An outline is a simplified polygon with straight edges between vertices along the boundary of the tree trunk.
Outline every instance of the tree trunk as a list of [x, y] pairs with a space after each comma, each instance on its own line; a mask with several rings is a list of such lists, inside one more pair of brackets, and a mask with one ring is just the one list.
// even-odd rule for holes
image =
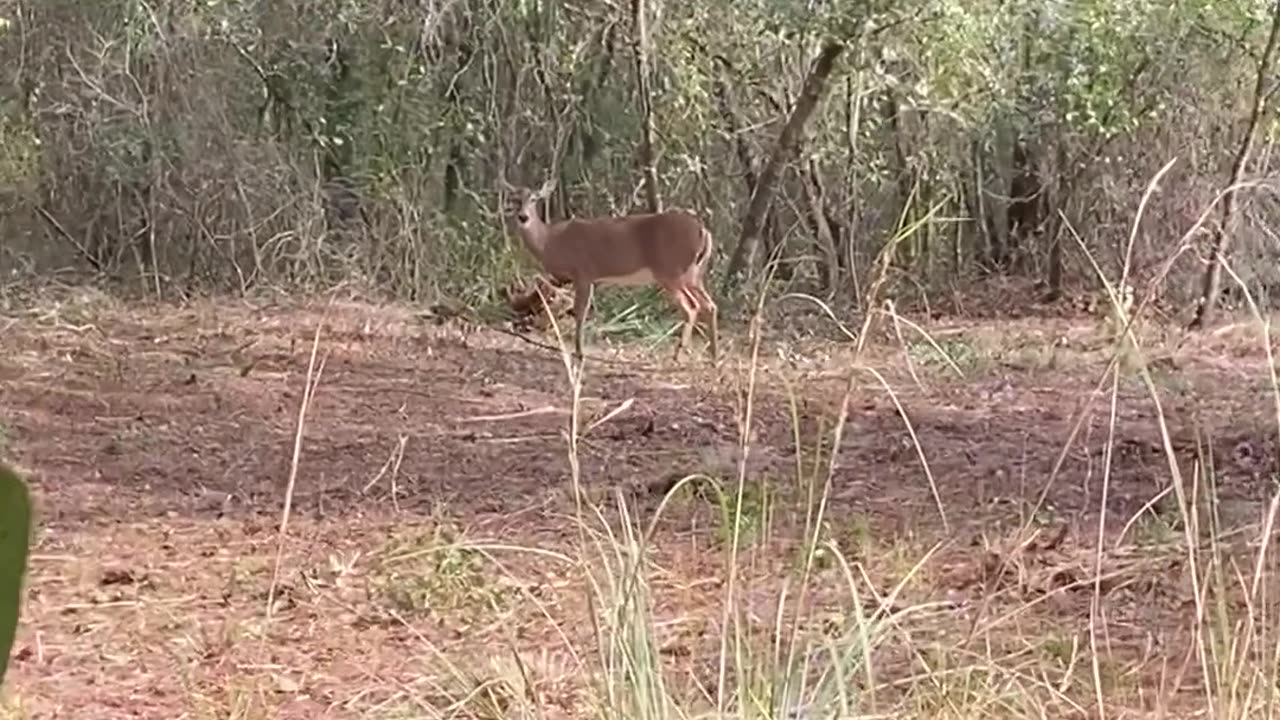
[[640, 101], [642, 122], [641, 131], [640, 156], [648, 211], [654, 213], [661, 212], [661, 201], [658, 190], [653, 143], [654, 124], [649, 83], [648, 36], [644, 0], [633, 0], [631, 5], [633, 26], [632, 42], [635, 66], [637, 89]]
[[[1055, 302], [1062, 298], [1063, 292], [1064, 270], [1064, 252], [1062, 240], [1063, 224], [1058, 213], [1054, 212], [1048, 215], [1046, 222], [1049, 244], [1049, 265], [1047, 273], [1047, 279], [1048, 289], [1045, 298], [1045, 302]], [[1057, 166], [1059, 174], [1066, 167], [1068, 158], [1065, 143], [1060, 141], [1057, 150]], [[1061, 198], [1055, 197], [1051, 206], [1063, 211], [1067, 210], [1061, 203]], [[1051, 205], [1046, 201], [1045, 205]]]
[[[455, 209], [460, 190], [463, 183], [463, 172], [466, 160], [462, 139], [468, 136], [459, 128], [455, 128], [450, 138], [445, 168], [443, 208], [445, 213], [449, 214]], [[458, 41], [456, 48], [456, 61], [454, 74], [444, 90], [444, 101], [451, 109], [454, 115], [462, 110], [462, 91], [464, 71], [470, 64], [474, 55], [474, 49], [470, 42], [464, 39]]]
[[1025, 270], [1034, 245], [1033, 238], [1040, 231], [1044, 218], [1043, 185], [1041, 180], [1038, 148], [1032, 147], [1028, 141], [1019, 138], [1014, 144], [1012, 152], [1013, 176], [1010, 183], [1008, 211], [1006, 215], [1007, 229], [1007, 245], [1010, 252], [1010, 268], [1013, 273], [1020, 274]]
[[[914, 209], [911, 205], [912, 201], [914, 175], [909, 164], [903, 135], [901, 107], [893, 88], [885, 88], [880, 106], [881, 116], [891, 137], [890, 173], [893, 177], [897, 189], [896, 206], [891, 217], [892, 221], [900, 224], [892, 229], [894, 235], [903, 228], [908, 227], [914, 222]], [[901, 264], [905, 253], [899, 252], [895, 258], [895, 264]], [[905, 244], [913, 244], [913, 238], [908, 238]]]
[[797, 149], [807, 123], [817, 106], [838, 58], [845, 48], [844, 42], [833, 40], [827, 42], [815, 60], [806, 78], [791, 114], [780, 133], [774, 149], [761, 173], [751, 198], [738, 242], [730, 258], [722, 291], [728, 291], [736, 282], [744, 267], [746, 258], [751, 255], [758, 240], [782, 168]]
[[863, 175], [860, 160], [859, 141], [862, 125], [863, 102], [862, 97], [862, 74], [859, 72], [847, 79], [845, 103], [846, 119], [845, 128], [849, 165], [845, 173], [844, 204], [843, 212], [848, 224], [847, 228], [829, 217], [829, 224], [837, 235], [838, 251], [844, 273], [848, 278], [854, 304], [861, 307], [862, 297], [857, 259], [856, 239], [862, 199], [859, 178]]
[[981, 238], [985, 239], [981, 254], [984, 260], [982, 264], [986, 272], [995, 272], [1002, 268], [1008, 259], [1001, 226], [996, 220], [993, 210], [986, 201], [987, 193], [987, 180], [984, 172], [985, 154], [979, 140], [974, 139], [971, 150], [974, 170], [973, 193], [971, 200], [971, 213], [976, 224], [975, 228]]
[[[595, 73], [587, 74], [579, 89], [582, 106], [590, 112], [594, 112], [594, 100], [597, 92], [605, 86], [613, 66], [618, 22], [612, 22], [601, 32], [603, 50], [598, 69]], [[588, 169], [597, 155], [601, 146], [596, 129], [588, 123], [575, 121], [575, 129], [579, 151], [580, 180], [587, 180]]]
[[799, 175], [799, 179], [810, 216], [810, 223], [815, 233], [819, 255], [820, 280], [824, 291], [829, 298], [837, 290], [839, 281], [840, 260], [834, 233], [829, 221], [826, 206], [825, 191], [815, 162], [811, 160]]
[[1233, 163], [1227, 189], [1223, 193], [1221, 209], [1221, 221], [1213, 233], [1210, 262], [1203, 277], [1201, 299], [1195, 315], [1189, 326], [1193, 329], [1206, 327], [1212, 319], [1221, 289], [1222, 266], [1230, 244], [1235, 217], [1236, 193], [1235, 187], [1241, 180], [1253, 149], [1258, 128], [1264, 115], [1268, 93], [1266, 89], [1267, 79], [1280, 35], [1280, 0], [1272, 3], [1272, 21], [1267, 42], [1257, 68], [1252, 104], [1248, 124]]
[[[745, 135], [740, 131], [741, 127], [729, 88], [734, 77], [734, 69], [728, 59], [720, 55], [716, 55], [711, 59], [722, 68], [712, 78], [712, 91], [720, 113], [726, 135], [730, 138], [740, 165], [748, 198], [754, 193], [758, 180], [755, 169], [755, 162]], [[775, 212], [772, 208], [766, 215], [761, 233], [765, 241], [767, 254], [772, 255], [773, 251], [781, 241], [779, 235]], [[784, 282], [790, 281], [793, 276], [792, 266], [784, 263], [777, 268], [776, 277]]]
[[722, 67], [721, 72], [715, 74], [712, 79], [712, 92], [717, 103], [726, 132], [734, 146], [735, 153], [741, 166], [748, 196], [754, 193], [757, 183], [754, 162], [746, 138], [740, 131], [740, 126], [725, 76], [733, 71], [729, 61], [718, 55], [715, 59]]

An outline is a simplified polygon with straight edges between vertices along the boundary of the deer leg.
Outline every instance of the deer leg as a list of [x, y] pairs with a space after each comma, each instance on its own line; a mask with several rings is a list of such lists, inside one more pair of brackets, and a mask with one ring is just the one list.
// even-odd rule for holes
[[583, 357], [582, 339], [584, 319], [591, 303], [593, 292], [593, 284], [589, 282], [575, 282], [574, 287], [575, 348], [575, 356], [580, 364]]
[[718, 362], [718, 307], [701, 283], [701, 281], [691, 286], [692, 291], [697, 295], [700, 309], [709, 314], [709, 342], [713, 363]]
[[668, 292], [685, 313], [686, 319], [681, 335], [676, 345], [674, 353], [673, 360], [678, 361], [683, 348], [690, 340], [698, 315], [698, 306], [696, 300], [688, 294], [687, 288], [679, 287], [667, 287]]

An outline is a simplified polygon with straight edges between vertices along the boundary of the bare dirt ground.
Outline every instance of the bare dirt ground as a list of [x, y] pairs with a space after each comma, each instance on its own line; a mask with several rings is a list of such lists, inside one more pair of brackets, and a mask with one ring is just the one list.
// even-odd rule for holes
[[[40, 514], [23, 626], [0, 718], [431, 718], [467, 690], [458, 680], [509, 677], [519, 657], [542, 704], [572, 717], [587, 705], [580, 667], [595, 662], [586, 592], [572, 560], [578, 535], [565, 432], [570, 394], [561, 358], [498, 332], [423, 321], [407, 309], [356, 304], [201, 302], [179, 307], [127, 306], [88, 292], [0, 314], [0, 455], [30, 474]], [[1086, 318], [929, 325], [966, 377], [958, 377], [919, 343], [873, 345], [863, 360], [882, 374], [858, 373], [826, 510], [828, 534], [884, 593], [940, 542], [903, 594], [914, 604], [936, 603], [936, 637], [984, 626], [1012, 627], [1008, 666], [1052, 668], [1046, 707], [1060, 717], [1094, 715], [1087, 650], [1099, 509], [1107, 483], [1104, 668], [1112, 710], [1148, 711], [1162, 693], [1195, 705], [1199, 676], [1185, 669], [1189, 592], [1182, 553], [1153, 550], [1183, 532], [1166, 516], [1170, 470], [1152, 400], [1132, 373], [1120, 381], [1110, 472], [1105, 471], [1110, 396], [1096, 324]], [[606, 509], [620, 499], [647, 522], [675, 479], [696, 472], [735, 482], [748, 342], [740, 336], [720, 370], [707, 367], [699, 344], [686, 366], [672, 366], [666, 350], [619, 352], [593, 338], [583, 394], [582, 483]], [[771, 627], [777, 584], [804, 524], [804, 486], [827, 451], [853, 356], [847, 343], [786, 344], [771, 335], [762, 344], [746, 469], [777, 496], [763, 540], [744, 555], [745, 613]], [[1237, 528], [1260, 520], [1275, 468], [1275, 418], [1260, 344], [1238, 329], [1153, 352], [1163, 411], [1184, 473], [1211, 446], [1224, 523]], [[664, 655], [682, 672], [701, 678], [718, 646], [725, 579], [720, 511], [700, 494], [677, 494], [655, 528], [654, 603]], [[321, 320], [323, 369], [305, 425], [287, 535], [278, 533], [314, 333]], [[1023, 523], [1042, 532], [1011, 548]], [[899, 647], [899, 676], [919, 673]]]

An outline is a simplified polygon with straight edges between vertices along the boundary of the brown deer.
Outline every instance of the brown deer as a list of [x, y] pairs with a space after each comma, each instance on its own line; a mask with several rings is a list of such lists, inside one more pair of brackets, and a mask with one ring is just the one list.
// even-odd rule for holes
[[536, 206], [554, 190], [554, 179], [548, 181], [536, 192], [524, 187], [515, 187], [502, 178], [502, 184], [514, 197], [513, 214], [521, 240], [553, 280], [573, 284], [575, 329], [575, 358], [582, 362], [582, 327], [596, 284], [619, 286], [659, 285], [683, 310], [687, 318], [672, 359], [678, 361], [683, 347], [688, 344], [700, 313], [709, 312], [709, 342], [713, 363], [718, 362], [717, 331], [717, 306], [703, 285], [702, 274], [713, 249], [711, 234], [693, 214], [680, 210], [615, 217], [567, 220], [548, 224], [542, 218]]

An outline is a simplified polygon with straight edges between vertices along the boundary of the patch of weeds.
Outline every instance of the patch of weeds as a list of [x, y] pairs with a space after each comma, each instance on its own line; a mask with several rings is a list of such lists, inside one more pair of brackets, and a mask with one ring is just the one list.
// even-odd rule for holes
[[[1019, 718], [1076, 716], [1076, 704], [1067, 699], [1069, 687], [1081, 692], [1088, 690], [1092, 678], [1082, 678], [1083, 682], [1066, 684], [1059, 676], [1071, 668], [1072, 640], [1055, 639], [1044, 661], [1028, 660], [1017, 651], [1033, 642], [1031, 638], [1002, 634], [993, 637], [994, 647], [987, 647], [984, 656], [976, 656], [970, 651], [957, 651], [950, 646], [932, 643], [919, 649], [920, 663], [929, 669], [929, 678], [923, 682], [914, 682], [907, 686], [901, 709], [892, 716], [900, 718]], [[1090, 665], [1077, 653], [1073, 675], [1078, 676], [1089, 671]], [[1049, 668], [1064, 658], [1066, 663], [1056, 669]], [[1037, 643], [1035, 647], [1043, 653], [1045, 646]], [[995, 646], [1014, 652], [1008, 655]]]
[[856, 557], [864, 557], [872, 553], [872, 535], [869, 518], [865, 513], [854, 513], [842, 525], [843, 532], [840, 541], [841, 547], [856, 553]]
[[196, 708], [193, 717], [198, 719], [241, 720], [263, 720], [271, 716], [264, 690], [256, 685], [250, 677], [233, 677], [228, 679], [225, 688], [213, 691], [209, 694], [198, 692], [191, 693]]
[[[484, 700], [461, 696], [457, 698], [427, 695], [415, 696], [414, 699], [379, 703], [358, 716], [367, 720], [421, 720], [425, 718], [448, 717], [472, 720], [487, 720], [491, 718], [518, 718], [531, 716], [517, 713], [506, 715], [485, 712], [482, 706], [478, 711], [475, 706], [482, 704]], [[426, 712], [423, 708], [431, 708], [431, 712]]]
[[141, 423], [136, 421], [132, 421], [112, 434], [111, 438], [102, 446], [102, 452], [108, 455], [117, 456], [132, 451], [140, 450], [146, 447], [147, 440], [151, 438], [151, 430]]
[[1026, 344], [1011, 348], [1004, 354], [1003, 361], [1017, 368], [1035, 371], [1054, 370], [1062, 367], [1066, 350], [1057, 343], [1050, 342], [1042, 344]]
[[1073, 638], [1057, 633], [1050, 633], [1039, 643], [1039, 652], [1046, 658], [1062, 669], [1070, 668], [1078, 653], [1079, 645]]
[[1048, 528], [1058, 525], [1060, 520], [1060, 515], [1055, 506], [1046, 500], [1038, 506], [1031, 498], [1023, 498], [1016, 501], [1020, 507], [1018, 525], [1026, 524], [1041, 529]]
[[739, 528], [738, 536], [742, 545], [748, 545], [764, 537], [780, 497], [780, 492], [768, 478], [747, 478], [743, 487], [740, 500], [737, 485], [703, 478], [695, 478], [684, 484], [674, 497], [682, 501], [704, 503], [713, 507], [717, 513], [716, 537], [719, 542], [727, 544], [733, 541], [735, 521]]
[[717, 537], [720, 542], [727, 545], [733, 541], [736, 523], [740, 543], [744, 545], [751, 544], [767, 536], [770, 518], [773, 514], [778, 500], [778, 493], [773, 484], [764, 478], [746, 479], [740, 495], [735, 487], [726, 487], [724, 502], [720, 507], [721, 513], [720, 522], [717, 528]]
[[1134, 688], [1130, 683], [1130, 676], [1122, 662], [1116, 659], [1100, 656], [1097, 660], [1097, 683], [1105, 697], [1113, 698], [1120, 702], [1124, 702], [1135, 696]]
[[905, 703], [907, 711], [901, 714], [908, 717], [932, 718], [937, 717], [984, 717], [982, 709], [992, 696], [994, 690], [1002, 684], [994, 668], [985, 667], [953, 657], [950, 651], [938, 646], [931, 646], [918, 649], [919, 656], [933, 674], [930, 682], [911, 684]]
[[926, 341], [913, 342], [908, 345], [907, 351], [912, 361], [922, 366], [947, 370], [952, 363], [965, 373], [978, 369], [982, 365], [984, 354], [974, 344], [963, 338], [944, 338], [936, 342], [936, 346]]
[[624, 340], [655, 340], [668, 333], [676, 316], [669, 303], [657, 289], [650, 287], [631, 289], [620, 289], [607, 293], [597, 293], [593, 300], [593, 306], [589, 313], [587, 332]]
[[16, 697], [6, 697], [0, 693], [0, 720], [28, 720], [33, 717], [24, 707], [20, 699]]
[[101, 291], [89, 288], [76, 288], [68, 297], [56, 302], [53, 307], [43, 314], [42, 319], [51, 324], [60, 323], [77, 327], [95, 325], [99, 318], [101, 309], [107, 306], [106, 297]]
[[472, 306], [464, 306], [459, 315], [469, 312], [473, 313], [478, 322], [487, 325], [494, 325], [513, 320], [515, 316], [508, 303], [500, 299], [487, 299], [483, 302]]
[[430, 532], [396, 541], [387, 550], [385, 560], [371, 581], [371, 590], [398, 611], [415, 614], [479, 607], [503, 607], [512, 593], [512, 589], [494, 581], [485, 571], [487, 562], [485, 555], [460, 541], [458, 532], [451, 525], [436, 525]]
[[1170, 493], [1144, 512], [1134, 523], [1133, 536], [1136, 545], [1145, 547], [1165, 545], [1179, 541], [1183, 536], [1184, 523], [1175, 498]]
[[794, 571], [798, 574], [804, 572], [810, 551], [813, 556], [812, 569], [816, 571], [824, 570], [835, 566], [836, 562], [835, 554], [828, 544], [835, 544], [837, 549], [842, 549], [839, 540], [835, 537], [830, 520], [823, 520], [817, 531], [816, 535], [811, 531], [806, 534], [796, 553], [794, 564]]
[[928, 565], [915, 570], [916, 566], [927, 551], [927, 544], [910, 531], [894, 538], [889, 543], [868, 544], [868, 557], [864, 564], [871, 565], [875, 575], [893, 584], [900, 584], [903, 591], [914, 590], [929, 583]]
[[[817, 537], [819, 547], [815, 550], [813, 569], [817, 572], [837, 567], [837, 553], [824, 545], [830, 539], [847, 562], [860, 564], [870, 572], [893, 583], [903, 582], [902, 589], [910, 589], [924, 580], [923, 568], [915, 568], [919, 560], [927, 552], [913, 533], [909, 532], [878, 543], [872, 532], [868, 515], [854, 511], [849, 517], [838, 520], [826, 519]], [[803, 570], [803, 563], [812, 537], [806, 537], [797, 564], [799, 570]]]
[[1156, 363], [1147, 365], [1152, 381], [1157, 387], [1162, 388], [1176, 395], [1188, 395], [1193, 391], [1194, 387], [1190, 379], [1184, 374], [1167, 367], [1162, 363]]
[[417, 702], [405, 700], [392, 703], [380, 703], [375, 710], [362, 715], [370, 720], [418, 720], [423, 714], [423, 709]]
[[808, 551], [812, 548], [814, 553], [813, 568], [817, 570], [824, 570], [836, 566], [836, 554], [826, 544], [832, 542], [839, 552], [850, 560], [861, 560], [872, 556], [874, 552], [870, 526], [865, 514], [855, 513], [846, 520], [835, 521], [828, 517], [823, 521], [815, 539], [811, 531], [805, 538], [797, 562], [797, 570], [803, 570]]
[[526, 686], [526, 669], [521, 667], [515, 661], [491, 659], [486, 667], [475, 670], [461, 670], [453, 680], [459, 687], [449, 695], [453, 696], [445, 707], [463, 706], [465, 716], [483, 720], [500, 720], [510, 718], [532, 716], [530, 705], [532, 692]]
[[[466, 218], [437, 216], [428, 219], [432, 234], [440, 239], [446, 253], [445, 266], [456, 269], [440, 278], [436, 294], [454, 298], [469, 307], [478, 308], [496, 300], [496, 290], [509, 280], [537, 271], [525, 252], [511, 252], [510, 237], [471, 225]], [[416, 263], [410, 263], [398, 280], [403, 286], [418, 287], [426, 282]]]

